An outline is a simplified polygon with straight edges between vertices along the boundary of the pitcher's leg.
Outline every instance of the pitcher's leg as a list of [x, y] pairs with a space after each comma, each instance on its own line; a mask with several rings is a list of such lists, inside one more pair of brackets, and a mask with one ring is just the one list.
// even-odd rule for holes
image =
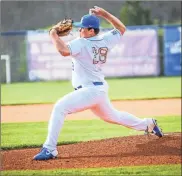
[[94, 92], [90, 89], [83, 88], [83, 89], [78, 90], [71, 93], [65, 96], [61, 99], [54, 105], [53, 110], [51, 114], [51, 117], [49, 121], [48, 130], [48, 135], [46, 140], [43, 146], [44, 147], [49, 149], [52, 150], [56, 149], [56, 148], [58, 137], [62, 128], [66, 115], [72, 113], [84, 110], [89, 108], [95, 105], [96, 97], [95, 99]]
[[152, 119], [142, 119], [135, 116], [127, 112], [119, 111], [114, 108], [110, 102], [110, 101], [108, 98], [107, 94], [103, 94], [102, 100], [98, 105], [96, 108], [92, 109], [93, 112], [102, 119], [107, 122], [116, 124], [123, 125], [123, 126], [137, 130], [141, 130], [145, 131], [147, 128], [148, 124], [152, 123]]
[[48, 133], [47, 138], [43, 146], [44, 147], [49, 149], [50, 150], [54, 150], [56, 149], [58, 137], [63, 125], [65, 118], [68, 113], [64, 106], [64, 102], [63, 100], [59, 100], [54, 106], [52, 111], [48, 126]]

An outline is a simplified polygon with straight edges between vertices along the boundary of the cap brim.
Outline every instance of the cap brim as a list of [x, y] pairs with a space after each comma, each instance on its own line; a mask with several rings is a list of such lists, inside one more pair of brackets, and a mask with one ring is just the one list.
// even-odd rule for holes
[[82, 22], [75, 22], [74, 21], [73, 26], [77, 27], [81, 27], [84, 28], [84, 26], [80, 23]]

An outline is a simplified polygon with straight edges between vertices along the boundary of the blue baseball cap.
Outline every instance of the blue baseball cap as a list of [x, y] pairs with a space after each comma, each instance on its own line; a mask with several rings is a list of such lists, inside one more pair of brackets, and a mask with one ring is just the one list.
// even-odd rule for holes
[[82, 17], [80, 22], [75, 22], [72, 24], [76, 27], [85, 28], [94, 28], [99, 29], [100, 23], [100, 21], [98, 17], [94, 15], [86, 14], [88, 15], [85, 15]]

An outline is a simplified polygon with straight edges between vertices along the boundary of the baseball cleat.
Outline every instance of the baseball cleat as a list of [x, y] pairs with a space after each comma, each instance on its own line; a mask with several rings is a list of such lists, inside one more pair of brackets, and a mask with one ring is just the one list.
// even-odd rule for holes
[[163, 137], [164, 135], [162, 131], [158, 125], [157, 124], [157, 120], [153, 119], [152, 120], [153, 123], [148, 126], [146, 132], [145, 130], [145, 135], [148, 135], [150, 133], [154, 134], [159, 137]]
[[56, 158], [58, 154], [58, 151], [56, 150], [50, 151], [50, 150], [46, 148], [42, 148], [40, 152], [36, 155], [34, 156], [33, 160], [47, 160]]
[[158, 125], [157, 124], [157, 120], [153, 119], [152, 118], [154, 125], [154, 129], [153, 127], [152, 134], [153, 132], [156, 136], [160, 137], [164, 136], [163, 132], [162, 131]]

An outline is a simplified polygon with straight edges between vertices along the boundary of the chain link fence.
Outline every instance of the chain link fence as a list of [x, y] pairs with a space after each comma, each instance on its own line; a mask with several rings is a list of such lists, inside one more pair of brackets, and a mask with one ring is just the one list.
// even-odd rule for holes
[[[28, 81], [27, 73], [26, 48], [26, 32], [23, 32], [19, 31], [21, 32], [3, 33], [1, 35], [1, 43], [0, 47], [1, 51], [1, 55], [9, 55], [10, 59], [11, 79], [12, 82], [21, 82]], [[6, 61], [1, 59], [0, 62], [1, 62], [0, 67], [1, 82], [6, 82], [6, 68], [5, 64]]]

